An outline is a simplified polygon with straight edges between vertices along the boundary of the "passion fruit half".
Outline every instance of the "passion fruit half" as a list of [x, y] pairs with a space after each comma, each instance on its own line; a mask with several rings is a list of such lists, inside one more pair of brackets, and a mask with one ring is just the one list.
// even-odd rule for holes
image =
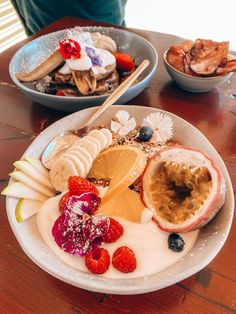
[[149, 161], [143, 174], [142, 179], [141, 197], [146, 207], [154, 212], [154, 219], [161, 229], [170, 232], [186, 232], [200, 228], [209, 222], [216, 214], [220, 209], [224, 203], [225, 197], [225, 182], [223, 177], [215, 162], [210, 157], [200, 150], [181, 146], [175, 146], [157, 152]]

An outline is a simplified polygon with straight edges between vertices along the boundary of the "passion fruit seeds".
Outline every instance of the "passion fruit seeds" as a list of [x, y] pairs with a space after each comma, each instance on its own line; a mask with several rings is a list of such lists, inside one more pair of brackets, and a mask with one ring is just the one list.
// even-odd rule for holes
[[145, 170], [142, 179], [142, 191], [141, 189], [142, 198], [147, 208], [151, 209], [154, 213], [154, 219], [161, 229], [171, 232], [186, 232], [200, 228], [213, 218], [223, 205], [225, 197], [225, 182], [222, 175], [215, 162], [203, 152], [196, 149], [180, 146], [176, 146], [162, 150], [152, 157]]

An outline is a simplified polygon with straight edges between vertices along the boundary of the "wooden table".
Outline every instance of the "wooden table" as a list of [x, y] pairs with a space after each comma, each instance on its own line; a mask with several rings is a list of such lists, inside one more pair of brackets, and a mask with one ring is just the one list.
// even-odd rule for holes
[[[5, 198], [1, 196], [0, 227], [0, 313], [208, 313], [236, 313], [236, 226], [235, 219], [228, 239], [222, 250], [212, 262], [204, 269], [190, 278], [162, 290], [137, 296], [123, 296], [111, 295], [89, 292], [69, 285], [51, 276], [35, 265], [24, 253], [15, 238], [10, 228], [5, 211]], [[177, 37], [161, 33], [132, 29], [130, 30], [144, 37], [154, 45], [159, 55], [159, 64], [153, 80], [147, 89], [129, 103], [159, 108], [175, 113], [196, 126], [214, 145], [224, 160], [229, 172], [236, 192], [236, 102], [229, 98], [229, 86], [226, 82], [219, 88], [203, 94], [195, 94], [182, 91], [173, 83], [164, 68], [162, 57], [163, 52], [172, 44], [181, 41]], [[20, 158], [25, 150], [36, 136], [49, 125], [65, 115], [65, 113], [51, 110], [38, 104], [32, 102], [22, 94], [20, 90], [12, 83], [8, 71], [9, 62], [15, 52], [27, 42], [40, 35], [73, 26], [98, 25], [89, 21], [71, 18], [65, 18], [50, 25], [36, 35], [16, 45], [0, 55], [1, 64], [0, 79], [0, 172], [0, 186], [1, 190], [8, 182], [8, 173], [13, 170], [12, 163]]]

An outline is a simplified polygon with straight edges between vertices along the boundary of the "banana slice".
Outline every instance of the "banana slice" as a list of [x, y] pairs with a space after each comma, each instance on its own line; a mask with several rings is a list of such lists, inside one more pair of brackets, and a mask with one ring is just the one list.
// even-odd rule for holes
[[76, 151], [80, 153], [82, 154], [80, 155], [83, 155], [88, 162], [90, 166], [91, 164], [92, 166], [93, 160], [93, 159], [90, 153], [83, 147], [77, 144], [78, 145], [74, 145], [70, 147], [68, 151]]
[[107, 139], [105, 135], [99, 130], [95, 129], [91, 131], [88, 134], [88, 136], [96, 138], [101, 144], [101, 150], [103, 150], [107, 145], [108, 144]]
[[78, 175], [78, 172], [72, 160], [62, 156], [58, 159], [54, 163], [52, 168], [49, 173], [49, 176], [52, 184], [56, 190], [61, 192], [64, 191], [68, 189], [68, 177]]
[[107, 140], [107, 143], [106, 148], [110, 146], [112, 142], [112, 135], [110, 131], [108, 129], [104, 128], [99, 130], [101, 132], [105, 135], [105, 136]]
[[85, 169], [86, 175], [87, 177], [88, 172], [89, 172], [92, 165], [92, 161], [91, 164], [88, 159], [86, 159], [84, 155], [77, 150], [75, 149], [76, 150], [71, 149], [71, 150], [66, 153], [69, 153], [73, 155], [80, 160], [80, 161], [83, 165]]
[[86, 170], [83, 164], [80, 159], [76, 156], [75, 155], [73, 152], [66, 152], [63, 156], [63, 158], [66, 158], [70, 160], [74, 163], [75, 166], [77, 171], [77, 175], [78, 175], [85, 178], [87, 174], [86, 175]]
[[100, 153], [101, 149], [102, 146], [100, 141], [97, 139], [91, 136], [87, 135], [85, 138], [87, 139], [85, 140], [90, 140], [97, 146], [97, 150], [98, 154]]
[[97, 148], [97, 146], [94, 142], [89, 139], [85, 139], [87, 138], [85, 137], [81, 139], [80, 138], [77, 142], [76, 140], [76, 145], [82, 146], [84, 148], [89, 152], [92, 157], [93, 161], [96, 158], [99, 152]]
[[91, 94], [95, 91], [97, 82], [96, 83], [96, 79], [92, 70], [80, 71], [72, 70], [72, 74], [77, 87], [79, 91], [82, 95], [87, 95]]
[[63, 58], [59, 50], [59, 49], [55, 51], [46, 59], [36, 68], [32, 71], [28, 73], [16, 73], [16, 77], [20, 80], [24, 82], [30, 82], [44, 78], [44, 77], [55, 69], [60, 65], [63, 63]]

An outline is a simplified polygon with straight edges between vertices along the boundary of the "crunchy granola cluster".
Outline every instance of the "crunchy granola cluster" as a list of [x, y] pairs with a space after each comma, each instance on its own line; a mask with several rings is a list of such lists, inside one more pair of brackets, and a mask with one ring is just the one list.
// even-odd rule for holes
[[177, 144], [177, 142], [172, 140], [167, 141], [165, 144], [155, 143], [149, 141], [147, 142], [141, 142], [137, 140], [139, 129], [137, 126], [136, 128], [129, 132], [126, 136], [122, 136], [114, 132], [112, 132], [113, 141], [112, 142], [111, 146], [122, 145], [131, 145], [137, 147], [141, 149], [147, 154], [148, 158], [150, 158], [158, 151], [167, 147], [172, 146]]

